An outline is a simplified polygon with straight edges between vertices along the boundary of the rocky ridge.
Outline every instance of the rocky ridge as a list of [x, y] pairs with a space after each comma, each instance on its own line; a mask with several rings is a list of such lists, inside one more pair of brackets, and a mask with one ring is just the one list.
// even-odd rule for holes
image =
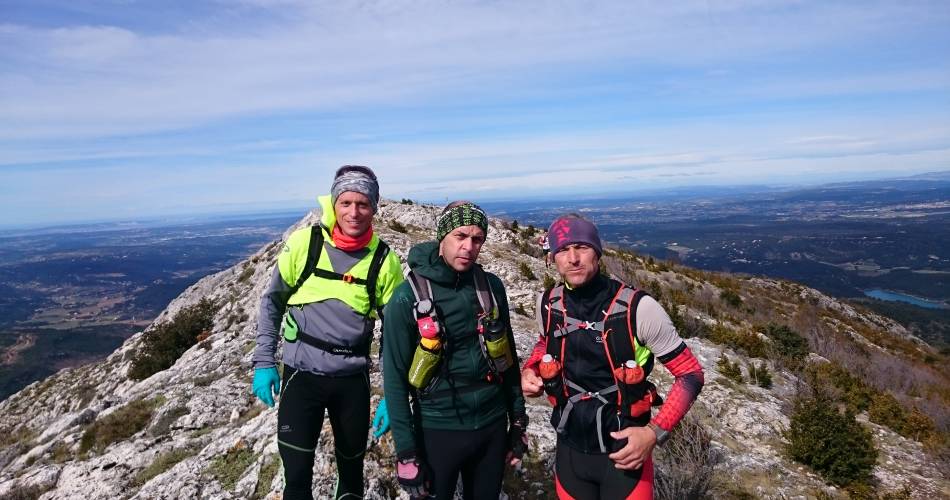
[[[231, 269], [204, 278], [173, 300], [155, 322], [165, 321], [206, 297], [219, 306], [209, 338], [188, 350], [172, 367], [139, 382], [127, 377], [133, 354], [140, 348], [143, 334], [137, 334], [102, 362], [66, 370], [31, 385], [0, 404], [0, 499], [25, 494], [44, 499], [101, 498], [165, 499], [180, 498], [279, 498], [283, 485], [275, 439], [276, 410], [267, 408], [250, 395], [251, 363], [259, 301], [280, 249], [280, 242], [273, 242]], [[820, 494], [841, 495], [816, 474], [784, 456], [782, 431], [788, 426], [787, 404], [799, 380], [773, 364], [774, 385], [770, 390], [733, 384], [718, 373], [716, 361], [723, 352], [735, 359], [743, 356], [705, 339], [691, 338], [686, 341], [705, 367], [706, 385], [692, 412], [703, 421], [722, 460], [716, 467], [720, 484], [741, 484], [745, 491], [762, 498], [814, 498]], [[541, 260], [518, 251], [521, 236], [493, 218], [488, 240], [478, 260], [505, 282], [512, 310], [521, 309], [530, 315], [511, 313], [521, 359], [529, 353], [538, 335], [532, 314], [541, 276], [556, 277]], [[874, 473], [885, 485], [913, 484], [913, 498], [950, 497], [950, 483], [944, 471], [924, 453], [921, 444], [868, 421], [881, 455]], [[506, 488], [511, 498], [553, 497], [549, 476], [556, 436], [547, 421], [551, 410], [543, 400], [531, 400], [529, 410], [533, 460], [520, 479], [520, 489]], [[403, 258], [412, 244], [432, 237], [437, 208], [384, 201], [374, 229]], [[84, 433], [94, 422], [102, 422], [136, 404], [147, 406], [151, 412], [144, 429], [99, 450], [79, 452]], [[407, 498], [394, 483], [392, 442], [388, 436], [366, 454], [366, 498]], [[800, 295], [818, 308], [834, 309], [840, 317], [872, 325], [888, 334], [911, 338], [903, 328], [888, 319], [867, 314], [813, 290], [797, 286]], [[315, 470], [315, 497], [328, 497], [334, 486], [332, 436], [327, 423], [321, 436]], [[666, 271], [653, 271], [636, 269], [637, 279], [665, 284], [684, 279], [715, 291], [716, 284]], [[744, 294], [787, 285], [756, 277], [745, 281]], [[373, 367], [373, 407], [381, 394], [380, 373]], [[662, 368], [654, 372], [663, 393], [672, 381]], [[287, 231], [316, 223], [319, 214], [311, 213]], [[701, 311], [684, 308], [679, 312], [706, 321], [713, 321]], [[525, 265], [537, 279], [526, 278]]]

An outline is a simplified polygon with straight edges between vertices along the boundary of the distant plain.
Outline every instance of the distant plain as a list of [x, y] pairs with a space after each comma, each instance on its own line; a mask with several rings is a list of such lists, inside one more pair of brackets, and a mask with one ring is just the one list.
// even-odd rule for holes
[[0, 399], [64, 367], [100, 359], [118, 347], [126, 338], [147, 326], [170, 301], [203, 276], [228, 268], [265, 244], [278, 238], [291, 225], [302, 217], [303, 213], [222, 217], [197, 217], [187, 220], [90, 224], [41, 229], [0, 232]]
[[947, 347], [950, 335], [950, 175], [937, 173], [930, 177], [835, 184], [809, 188], [723, 187], [695, 188], [673, 192], [644, 193], [599, 199], [486, 204], [490, 213], [544, 228], [559, 214], [575, 211], [597, 222], [603, 238], [620, 247], [701, 269], [774, 277], [799, 282], [836, 297], [850, 299], [913, 327], [915, 333], [938, 346]]

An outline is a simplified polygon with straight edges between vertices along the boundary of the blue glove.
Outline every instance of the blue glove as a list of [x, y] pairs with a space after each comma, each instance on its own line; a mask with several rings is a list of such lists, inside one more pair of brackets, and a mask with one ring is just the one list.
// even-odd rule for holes
[[382, 398], [378, 404], [375, 411], [375, 417], [372, 425], [373, 429], [373, 438], [378, 439], [386, 433], [390, 428], [388, 411], [385, 398]]
[[274, 407], [274, 401], [273, 394], [280, 394], [280, 376], [276, 367], [268, 367], [266, 368], [259, 368], [255, 369], [252, 387], [253, 393], [264, 403], [270, 407]]

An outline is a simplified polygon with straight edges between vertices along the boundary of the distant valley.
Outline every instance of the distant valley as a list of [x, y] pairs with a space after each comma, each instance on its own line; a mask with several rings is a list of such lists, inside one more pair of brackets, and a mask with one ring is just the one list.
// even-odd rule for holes
[[132, 334], [144, 328], [175, 297], [205, 275], [228, 268], [265, 244], [278, 238], [286, 228], [301, 217], [301, 212], [282, 214], [195, 218], [191, 220], [91, 224], [42, 229], [0, 232], [0, 400], [30, 383], [65, 367], [99, 359], [110, 353]]
[[946, 347], [950, 332], [950, 176], [939, 174], [926, 178], [838, 184], [805, 189], [726, 189], [714, 188], [668, 193], [650, 193], [617, 199], [487, 204], [494, 214], [545, 228], [556, 215], [574, 210], [598, 222], [605, 240], [657, 258], [666, 259], [702, 269], [771, 276], [797, 281], [838, 297], [853, 299], [907, 324], [916, 323], [915, 332], [936, 344]]

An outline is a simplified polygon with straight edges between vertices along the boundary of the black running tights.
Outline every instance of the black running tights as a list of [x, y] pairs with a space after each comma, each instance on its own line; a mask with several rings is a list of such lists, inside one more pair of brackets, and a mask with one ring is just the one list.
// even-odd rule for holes
[[278, 447], [284, 465], [286, 486], [284, 496], [285, 500], [312, 499], [312, 478], [315, 452], [323, 423], [325, 410], [329, 416], [334, 439], [338, 478], [333, 498], [354, 500], [363, 498], [363, 461], [366, 448], [369, 423], [369, 380], [366, 374], [338, 377], [322, 376], [303, 371], [298, 371], [285, 365], [278, 415]]
[[461, 474], [463, 489], [463, 499], [468, 500], [498, 500], [501, 489], [507, 450], [507, 419], [503, 417], [496, 422], [481, 429], [460, 431], [452, 430], [423, 429], [427, 462], [433, 473], [433, 483], [435, 498], [439, 500], [452, 499], [455, 491], [459, 474]]

